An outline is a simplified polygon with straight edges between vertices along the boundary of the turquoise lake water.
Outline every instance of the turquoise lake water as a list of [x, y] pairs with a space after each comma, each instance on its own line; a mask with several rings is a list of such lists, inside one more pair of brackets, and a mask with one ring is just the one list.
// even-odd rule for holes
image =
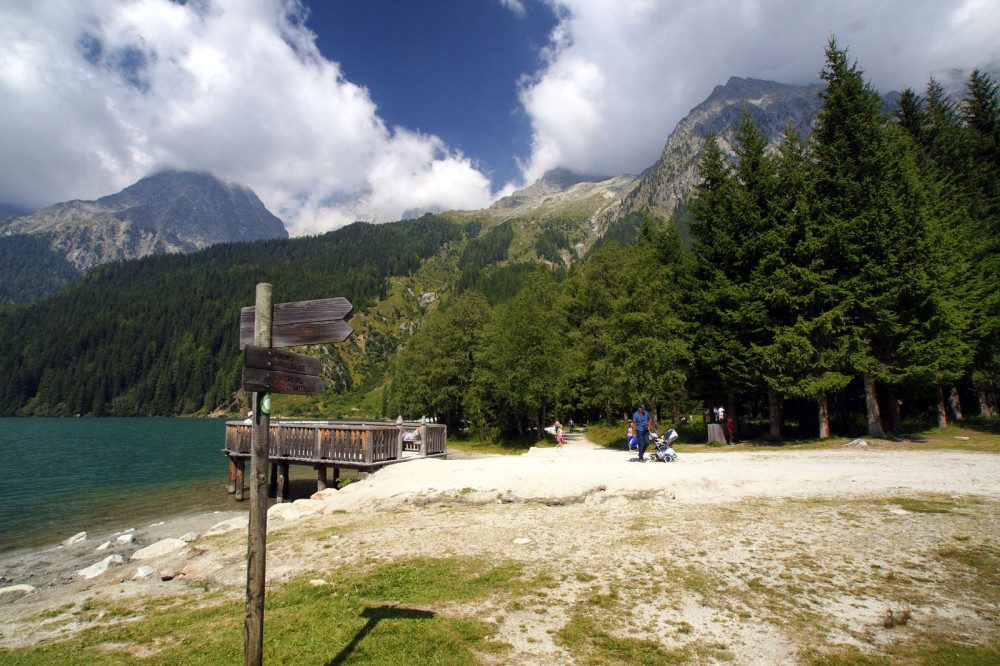
[[54, 544], [82, 530], [92, 534], [130, 527], [142, 527], [157, 519], [203, 511], [249, 509], [249, 502], [237, 502], [226, 491], [228, 461], [223, 453], [225, 421], [216, 419], [140, 418], [0, 418], [0, 449], [4, 470], [0, 477], [0, 552]]

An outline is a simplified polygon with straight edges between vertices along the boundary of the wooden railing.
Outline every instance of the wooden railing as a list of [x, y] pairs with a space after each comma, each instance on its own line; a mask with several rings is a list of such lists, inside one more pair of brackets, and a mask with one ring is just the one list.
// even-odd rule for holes
[[[401, 425], [393, 423], [368, 423], [280, 421], [271, 423], [269, 433], [269, 460], [307, 464], [312, 463], [358, 467], [376, 466], [404, 459], [404, 451], [417, 453], [420, 457], [446, 454], [446, 426], [439, 424], [405, 423]], [[227, 422], [225, 450], [229, 456], [248, 457], [251, 451], [251, 425], [240, 422]], [[404, 435], [417, 429], [421, 434], [417, 440], [404, 442]]]

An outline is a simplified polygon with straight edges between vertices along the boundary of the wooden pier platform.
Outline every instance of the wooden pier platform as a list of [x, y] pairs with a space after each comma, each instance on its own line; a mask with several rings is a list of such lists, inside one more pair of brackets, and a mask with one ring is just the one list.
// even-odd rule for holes
[[[362, 474], [370, 473], [384, 466], [421, 458], [446, 456], [447, 450], [446, 425], [414, 422], [408, 423], [273, 420], [270, 424], [269, 439], [269, 461], [271, 465], [271, 483], [277, 502], [283, 501], [288, 482], [290, 465], [310, 465], [317, 471], [317, 490], [328, 488], [327, 473], [331, 468], [335, 484], [341, 469], [356, 469]], [[244, 499], [244, 480], [247, 462], [251, 456], [251, 425], [238, 421], [226, 422], [225, 453], [230, 461], [228, 489], [239, 500]], [[418, 437], [411, 440], [407, 433], [419, 433]]]

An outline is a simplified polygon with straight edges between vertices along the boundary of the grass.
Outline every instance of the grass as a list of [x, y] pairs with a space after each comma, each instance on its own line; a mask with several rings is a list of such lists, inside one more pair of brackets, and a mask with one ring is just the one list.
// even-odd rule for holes
[[[264, 661], [270, 663], [321, 664], [406, 664], [429, 663], [459, 666], [476, 662], [479, 654], [501, 654], [510, 647], [489, 638], [497, 631], [493, 623], [450, 615], [438, 609], [450, 604], [497, 596], [507, 597], [532, 581], [520, 582], [521, 569], [513, 564], [492, 567], [482, 559], [444, 558], [419, 558], [384, 565], [370, 572], [343, 576], [336, 584], [313, 586], [303, 580], [268, 589], [265, 613]], [[199, 604], [151, 603], [123, 610], [118, 603], [89, 602], [75, 612], [98, 623], [67, 641], [14, 650], [0, 650], [0, 661], [6, 665], [69, 663], [106, 664], [132, 663], [144, 657], [157, 664], [209, 664], [238, 663], [242, 660], [244, 603], [209, 594]]]
[[535, 441], [527, 439], [492, 442], [469, 435], [455, 435], [449, 434], [447, 445], [449, 449], [454, 449], [465, 452], [486, 455], [520, 455], [525, 453], [533, 446], [539, 446], [554, 445], [554, 443], [543, 440]]
[[[956, 499], [940, 497], [923, 497], [919, 498], [899, 497], [890, 498], [889, 502], [903, 509], [912, 513], [938, 514], [955, 512], [959, 507], [959, 503]], [[966, 499], [962, 501], [967, 504], [970, 500]]]

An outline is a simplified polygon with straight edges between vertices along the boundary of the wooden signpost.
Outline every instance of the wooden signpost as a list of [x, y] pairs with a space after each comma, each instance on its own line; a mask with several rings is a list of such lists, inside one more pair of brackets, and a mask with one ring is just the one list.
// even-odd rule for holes
[[270, 421], [270, 393], [317, 395], [323, 391], [323, 383], [319, 377], [320, 361], [314, 357], [273, 349], [277, 347], [343, 342], [353, 330], [343, 319], [353, 308], [345, 297], [275, 304], [271, 302], [272, 288], [271, 284], [261, 283], [256, 286], [255, 306], [242, 308], [240, 324], [240, 348], [244, 350], [243, 389], [253, 392], [250, 510], [248, 533], [247, 577], [244, 666], [258, 666], [262, 665], [265, 578], [267, 503], [267, 474]]
[[246, 391], [309, 395], [317, 395], [323, 392], [323, 382], [318, 376], [321, 366], [320, 359], [311, 356], [250, 345], [244, 348], [245, 358], [242, 379], [242, 388]]

